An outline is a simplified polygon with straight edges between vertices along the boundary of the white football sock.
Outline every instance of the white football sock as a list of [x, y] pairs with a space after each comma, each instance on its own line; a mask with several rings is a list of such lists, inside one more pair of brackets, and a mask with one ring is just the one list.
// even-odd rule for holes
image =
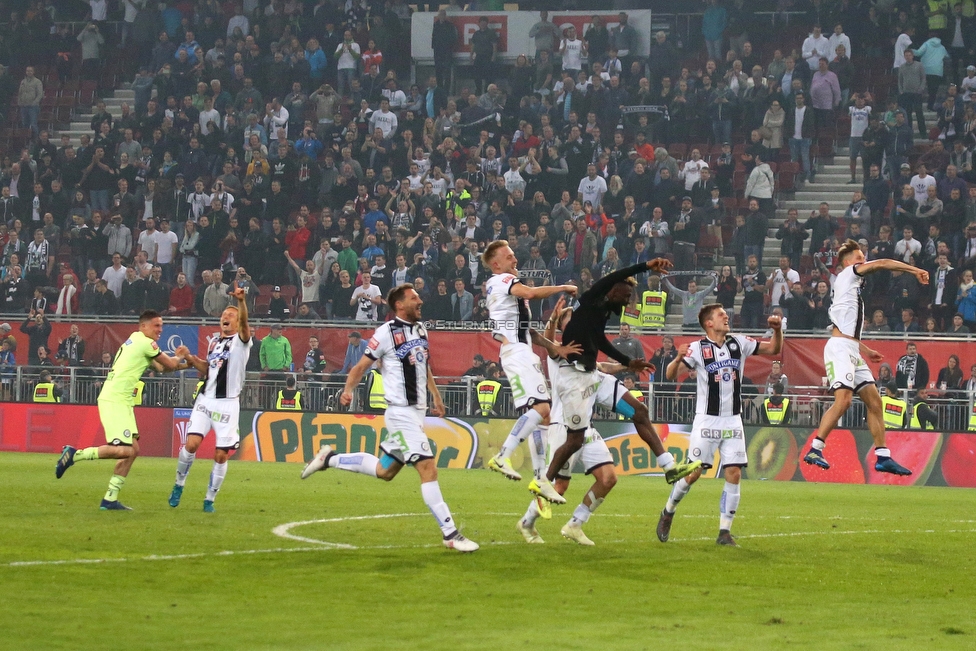
[[688, 492], [691, 486], [686, 480], [686, 478], [682, 478], [675, 483], [666, 505], [665, 510], [670, 513], [675, 513], [678, 504]]
[[672, 454], [668, 452], [665, 452], [657, 456], [657, 466], [667, 471], [675, 467], [676, 463], [674, 458]]
[[366, 475], [376, 478], [377, 474], [377, 465], [380, 461], [376, 456], [366, 453], [344, 453], [342, 454], [334, 454], [329, 457], [328, 463], [328, 467]]
[[885, 458], [890, 458], [891, 454], [889, 448], [883, 446], [881, 447], [876, 447], [875, 449], [876, 455], [879, 460]]
[[580, 526], [588, 521], [590, 516], [603, 502], [605, 498], [597, 498], [591, 490], [587, 495], [590, 501], [589, 506], [584, 502], [577, 506], [570, 521], [571, 524]]
[[188, 452], [185, 447], [181, 447], [179, 451], [178, 461], [176, 475], [176, 485], [180, 486], [184, 486], [187, 477], [191, 467], [195, 459], [195, 453]]
[[437, 481], [421, 483], [421, 491], [424, 501], [435, 518], [445, 538], [453, 536], [457, 531], [452, 515], [448, 506], [444, 501]]
[[215, 461], [212, 470], [205, 499], [208, 501], [213, 501], [223, 482], [227, 472], [227, 462], [219, 463]]
[[819, 438], [820, 437], [815, 437], [811, 444], [811, 448], [820, 451], [824, 450], [825, 446], [825, 441]]
[[503, 460], [509, 459], [520, 443], [526, 439], [533, 430], [537, 429], [543, 420], [542, 416], [536, 409], [530, 408], [518, 419], [505, 441], [496, 458]]
[[533, 527], [540, 516], [536, 501], [532, 500], [522, 520], [522, 522], [529, 527]]
[[720, 530], [730, 530], [736, 512], [740, 501], [740, 485], [726, 482], [720, 501]]
[[546, 462], [546, 451], [548, 436], [548, 426], [542, 426], [532, 431], [529, 441], [529, 447], [534, 476], [538, 480], [544, 480], [548, 466]]

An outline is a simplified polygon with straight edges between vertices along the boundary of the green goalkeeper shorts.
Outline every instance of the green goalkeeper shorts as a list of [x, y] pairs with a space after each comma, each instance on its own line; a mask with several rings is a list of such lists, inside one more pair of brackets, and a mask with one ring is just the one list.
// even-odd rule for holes
[[132, 445], [134, 439], [139, 439], [133, 405], [129, 404], [103, 401], [98, 401], [99, 414], [105, 433], [106, 440], [109, 445]]

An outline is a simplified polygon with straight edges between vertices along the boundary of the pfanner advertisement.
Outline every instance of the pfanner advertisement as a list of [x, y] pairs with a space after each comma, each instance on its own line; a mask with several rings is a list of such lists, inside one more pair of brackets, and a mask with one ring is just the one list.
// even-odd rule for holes
[[[743, 474], [748, 479], [839, 483], [963, 487], [976, 488], [976, 434], [930, 431], [887, 431], [886, 438], [893, 457], [913, 472], [909, 477], [874, 472], [873, 442], [867, 430], [833, 429], [824, 452], [832, 467], [826, 471], [801, 462], [816, 432], [811, 427], [744, 427], [749, 463]], [[331, 445], [339, 452], [367, 452], [378, 455], [380, 444], [388, 434], [382, 414], [368, 414], [243, 411], [240, 419], [241, 447], [232, 458], [237, 461], [308, 463], [323, 445]], [[101, 444], [105, 440], [96, 406], [44, 404], [2, 403], [0, 410], [0, 452], [59, 453], [63, 445], [83, 447]], [[499, 449], [515, 422], [509, 419], [426, 417], [425, 428], [438, 468], [481, 469]], [[189, 410], [139, 407], [134, 410], [139, 428], [141, 453], [145, 456], [175, 457], [186, 438]], [[631, 423], [624, 421], [594, 421], [609, 447], [618, 476], [663, 474], [647, 445], [640, 439]], [[680, 461], [688, 457], [690, 424], [655, 424], [666, 449]], [[532, 473], [528, 451], [523, 444], [511, 458], [514, 468], [524, 474]], [[210, 457], [213, 453], [213, 437], [208, 435], [197, 456]], [[722, 460], [717, 453], [705, 477], [715, 477]], [[581, 474], [579, 465], [572, 470]]]

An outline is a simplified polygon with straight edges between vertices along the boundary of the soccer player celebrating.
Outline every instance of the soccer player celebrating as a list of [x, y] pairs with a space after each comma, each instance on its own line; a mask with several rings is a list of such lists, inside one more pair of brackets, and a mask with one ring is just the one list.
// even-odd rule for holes
[[[582, 527], [616, 484], [616, 476], [613, 465], [613, 458], [604, 440], [594, 428], [590, 427], [586, 432], [582, 446], [557, 473], [554, 484], [555, 490], [562, 496], [568, 490], [571, 477], [571, 469], [578, 458], [582, 462], [585, 473], [594, 477], [594, 483], [561, 531], [563, 536], [582, 545], [591, 546], [595, 544], [582, 532]], [[564, 299], [561, 298], [552, 312], [544, 338], [532, 337], [534, 341], [548, 350], [547, 367], [552, 383], [552, 405], [549, 430], [551, 451], [565, 442], [567, 429], [562, 417], [563, 412], [558, 381], [558, 361], [563, 355], [558, 346], [552, 343], [557, 325], [562, 317], [568, 318], [572, 310], [563, 311]], [[534, 526], [539, 517], [550, 518], [536, 500], [531, 502], [526, 513], [519, 521], [516, 528], [530, 544], [545, 543]], [[598, 369], [604, 373], [614, 373], [625, 369], [621, 364], [598, 363]]]
[[324, 446], [306, 466], [301, 475], [304, 480], [317, 471], [336, 468], [391, 481], [406, 464], [413, 465], [420, 476], [422, 497], [442, 530], [444, 546], [463, 552], [475, 552], [480, 546], [459, 533], [448, 506], [444, 501], [437, 480], [437, 469], [428, 439], [423, 429], [428, 390], [435, 401], [431, 413], [442, 417], [446, 411], [429, 365], [429, 349], [427, 331], [420, 321], [423, 302], [411, 283], [392, 288], [386, 301], [396, 317], [376, 329], [361, 360], [350, 370], [340, 400], [343, 405], [351, 404], [353, 391], [371, 365], [381, 359], [384, 371], [384, 393], [388, 406], [385, 413], [385, 422], [389, 435], [380, 445], [382, 458], [366, 453], [335, 453], [330, 445]]
[[[725, 485], [720, 502], [720, 523], [717, 544], [737, 547], [730, 530], [740, 499], [741, 468], [748, 466], [741, 412], [741, 383], [746, 359], [752, 354], [775, 355], [781, 351], [783, 340], [781, 316], [770, 316], [767, 322], [773, 333], [772, 341], [760, 343], [749, 337], [730, 334], [729, 315], [719, 303], [701, 307], [698, 318], [706, 336], [700, 340], [679, 346], [677, 357], [666, 367], [666, 379], [676, 381], [680, 364], [697, 372], [696, 412], [689, 442], [689, 458], [700, 461], [702, 470], [710, 468], [716, 452], [720, 454], [721, 466], [725, 476]], [[674, 514], [678, 504], [702, 474], [700, 469], [676, 482], [657, 525], [657, 536], [662, 543], [668, 540]]]
[[672, 483], [690, 474], [701, 465], [700, 461], [677, 463], [672, 455], [666, 451], [651, 423], [647, 409], [613, 377], [600, 372], [597, 368], [597, 356], [600, 351], [632, 372], [640, 373], [651, 367], [647, 362], [627, 357], [611, 345], [605, 334], [607, 322], [612, 313], [619, 315], [628, 304], [636, 282], [631, 276], [651, 270], [663, 274], [672, 264], [665, 259], [654, 259], [605, 275], [580, 297], [579, 303], [563, 330], [562, 345], [578, 344], [582, 349], [581, 353], [569, 354], [565, 360], [560, 361], [554, 382], [559, 387], [564, 421], [568, 430], [566, 442], [557, 448], [552, 456], [547, 473], [548, 480], [553, 481], [559, 471], [583, 445], [594, 405], [605, 406], [632, 420], [638, 434], [656, 455], [657, 465], [665, 470], [666, 482]]
[[498, 453], [487, 462], [488, 468], [516, 481], [522, 478], [512, 467], [510, 457], [521, 442], [531, 435], [529, 447], [534, 476], [528, 491], [548, 501], [562, 504], [566, 501], [555, 491], [546, 477], [547, 428], [549, 423], [551, 399], [539, 358], [532, 349], [529, 330], [530, 314], [528, 301], [547, 298], [562, 291], [574, 296], [577, 288], [572, 285], [529, 287], [519, 281], [517, 267], [517, 258], [506, 240], [497, 240], [488, 245], [482, 257], [485, 266], [491, 269], [493, 276], [486, 282], [488, 311], [494, 338], [500, 342], [500, 362], [509, 381], [516, 410], [523, 411]]
[[179, 504], [188, 474], [195, 458], [195, 454], [206, 435], [213, 429], [217, 438], [213, 466], [203, 506], [203, 512], [214, 513], [214, 500], [226, 476], [228, 453], [238, 448], [240, 443], [239, 428], [240, 396], [245, 378], [246, 366], [252, 345], [244, 287], [238, 287], [231, 295], [237, 299], [237, 306], [229, 306], [223, 311], [220, 321], [220, 336], [210, 340], [206, 361], [191, 354], [187, 355], [187, 361], [207, 380], [195, 402], [188, 426], [186, 442], [179, 452], [175, 484], [169, 499], [169, 506], [176, 508]]
[[884, 359], [880, 353], [867, 347], [860, 339], [864, 315], [861, 291], [864, 276], [884, 270], [905, 272], [914, 275], [921, 284], [928, 284], [930, 275], [927, 271], [896, 260], [882, 258], [868, 262], [856, 241], [848, 239], [837, 251], [838, 271], [831, 289], [831, 305], [828, 312], [832, 325], [832, 333], [824, 349], [824, 363], [830, 389], [834, 396], [834, 403], [822, 416], [816, 437], [804, 458], [804, 462], [827, 470], [830, 466], [823, 453], [827, 437], [850, 406], [854, 394], [858, 395], [867, 408], [867, 423], [875, 444], [875, 471], [909, 476], [912, 472], [892, 459], [886, 446], [882, 404], [872, 373], [863, 356], [878, 364]]
[[65, 446], [56, 465], [56, 477], [60, 479], [75, 462], [102, 459], [117, 459], [115, 470], [100, 506], [101, 510], [132, 510], [119, 502], [118, 497], [133, 463], [139, 452], [137, 423], [135, 418], [132, 396], [137, 383], [150, 365], [158, 372], [171, 372], [190, 368], [183, 359], [190, 353], [186, 346], [179, 346], [175, 358], [161, 351], [157, 343], [163, 328], [163, 318], [154, 310], [145, 310], [140, 317], [138, 331], [132, 333], [116, 353], [112, 367], [102, 387], [97, 400], [100, 419], [105, 432], [107, 444], [79, 450], [71, 446]]

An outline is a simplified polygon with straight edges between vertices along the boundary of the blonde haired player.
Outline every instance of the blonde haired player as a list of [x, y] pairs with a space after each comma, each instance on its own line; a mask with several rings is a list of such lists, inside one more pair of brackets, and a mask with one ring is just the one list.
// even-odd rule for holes
[[482, 257], [483, 263], [493, 274], [486, 283], [487, 305], [494, 338], [500, 342], [500, 361], [511, 388], [513, 400], [517, 409], [523, 411], [497, 454], [487, 461], [488, 468], [516, 481], [522, 478], [512, 467], [510, 457], [521, 442], [531, 437], [529, 446], [534, 476], [528, 487], [530, 492], [550, 502], [562, 504], [566, 501], [552, 486], [546, 476], [546, 459], [547, 435], [551, 406], [551, 398], [540, 360], [531, 346], [529, 300], [544, 299], [559, 293], [575, 296], [577, 288], [572, 285], [529, 287], [519, 281], [517, 266], [517, 259], [507, 240], [496, 240], [488, 245]]
[[875, 471], [909, 476], [912, 472], [892, 459], [886, 446], [882, 404], [872, 372], [864, 360], [864, 355], [874, 364], [883, 361], [882, 354], [869, 348], [861, 341], [861, 332], [864, 319], [864, 306], [860, 295], [864, 276], [884, 270], [905, 272], [914, 275], [921, 284], [929, 284], [929, 275], [927, 271], [893, 259], [879, 259], [867, 262], [857, 242], [849, 239], [838, 249], [838, 266], [840, 270], [831, 286], [831, 305], [828, 312], [832, 326], [831, 336], [824, 348], [824, 359], [829, 388], [834, 396], [834, 403], [822, 416], [816, 437], [804, 458], [805, 462], [826, 470], [830, 467], [823, 453], [827, 437], [850, 406], [854, 394], [858, 395], [867, 408], [867, 424], [875, 444], [876, 461]]
[[186, 442], [179, 451], [175, 483], [169, 499], [169, 505], [174, 508], [179, 505], [187, 477], [200, 444], [211, 429], [215, 432], [216, 444], [213, 467], [203, 505], [203, 512], [214, 513], [214, 500], [226, 476], [229, 451], [238, 449], [240, 442], [239, 428], [240, 396], [244, 384], [246, 368], [252, 344], [244, 287], [238, 287], [231, 294], [237, 301], [237, 306], [228, 306], [220, 317], [220, 336], [211, 340], [205, 360], [189, 354], [186, 359], [206, 381], [195, 402], [188, 426]]
[[[730, 530], [740, 499], [741, 469], [748, 464], [741, 413], [741, 385], [746, 359], [753, 354], [776, 355], [781, 351], [783, 342], [782, 319], [778, 316], [770, 316], [767, 321], [773, 335], [771, 342], [758, 342], [750, 337], [730, 334], [729, 316], [721, 304], [709, 304], [701, 308], [698, 318], [706, 337], [679, 347], [677, 356], [666, 368], [666, 380], [675, 381], [681, 364], [696, 373], [697, 386], [696, 411], [688, 447], [689, 459], [702, 461], [701, 469], [710, 468], [716, 451], [720, 454], [721, 468], [724, 472], [725, 484], [720, 503], [720, 522], [717, 545], [737, 546]], [[668, 540], [674, 514], [678, 504], [702, 474], [700, 469], [675, 483], [667, 503], [659, 518], [656, 535], [662, 543]]]
[[99, 394], [97, 402], [100, 420], [105, 432], [107, 444], [79, 450], [71, 446], [65, 446], [56, 465], [56, 477], [60, 479], [75, 462], [102, 459], [117, 459], [115, 470], [100, 506], [101, 510], [132, 510], [117, 499], [139, 451], [137, 422], [135, 418], [132, 397], [136, 384], [150, 365], [158, 372], [171, 372], [190, 368], [183, 358], [190, 353], [186, 346], [180, 346], [173, 357], [161, 351], [157, 342], [162, 333], [163, 321], [160, 314], [152, 310], [142, 312], [139, 321], [139, 330], [129, 336], [116, 353], [111, 369]]

